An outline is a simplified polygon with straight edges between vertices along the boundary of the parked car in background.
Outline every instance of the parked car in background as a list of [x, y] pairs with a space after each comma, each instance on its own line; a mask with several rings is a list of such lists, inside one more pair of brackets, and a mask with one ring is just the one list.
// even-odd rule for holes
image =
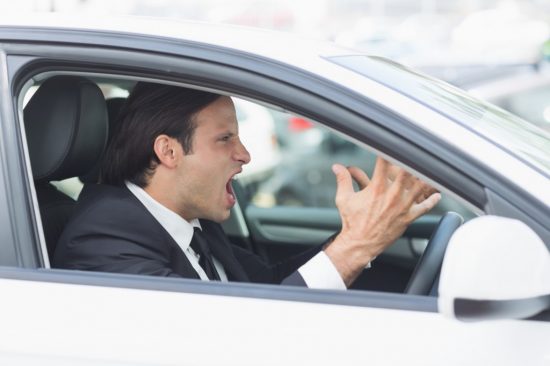
[[[272, 111], [276, 116], [277, 131], [281, 144], [280, 148], [282, 157], [278, 165], [270, 177], [262, 181], [260, 185], [252, 191], [251, 201], [260, 207], [285, 206], [335, 208], [336, 181], [330, 166], [335, 163], [343, 163], [349, 166], [356, 166], [366, 171], [368, 175], [372, 176], [376, 158], [374, 153], [358, 145], [331, 131], [318, 123], [305, 118], [286, 113]], [[437, 217], [448, 211], [457, 212], [469, 219], [474, 216], [471, 211], [453, 199], [444, 195], [443, 199], [438, 204], [430, 213]]]

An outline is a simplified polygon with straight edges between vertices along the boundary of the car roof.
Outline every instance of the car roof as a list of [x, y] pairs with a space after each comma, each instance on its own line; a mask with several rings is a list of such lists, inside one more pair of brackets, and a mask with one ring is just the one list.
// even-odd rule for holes
[[550, 86], [550, 70], [546, 70], [542, 72], [534, 69], [530, 72], [525, 72], [500, 78], [476, 85], [468, 89], [469, 93], [480, 98], [492, 101], [500, 98], [535, 89], [541, 87], [546, 87]]
[[331, 43], [317, 39], [298, 36], [294, 34], [257, 28], [225, 24], [139, 16], [116, 16], [116, 17], [76, 14], [50, 13], [33, 13], [21, 15], [0, 15], [0, 32], [4, 29], [25, 28], [29, 29], [74, 30], [96, 32], [112, 32], [162, 37], [185, 41], [197, 42], [217, 46], [229, 48], [283, 61], [289, 61], [289, 57], [295, 59], [296, 55], [303, 57], [310, 57], [314, 55], [329, 57], [334, 56], [361, 53], [354, 50], [343, 48]]
[[[143, 37], [151, 43], [157, 38], [177, 41], [197, 47], [217, 47], [239, 51], [241, 59], [247, 55], [265, 60], [288, 65], [339, 85], [368, 97], [383, 106], [407, 112], [407, 120], [452, 145], [471, 146], [475, 143], [479, 148], [497, 149], [509, 157], [511, 150], [494, 141], [495, 135], [474, 131], [461, 121], [469, 119], [470, 108], [439, 108], [436, 102], [444, 99], [439, 94], [452, 97], [448, 100], [466, 100], [463, 96], [438, 81], [430, 81], [431, 78], [412, 72], [403, 66], [381, 58], [368, 57], [360, 52], [340, 47], [331, 43], [298, 36], [293, 34], [239, 26], [143, 17], [115, 17], [67, 14], [43, 14], [19, 16], [0, 16], [0, 39], [5, 40], [47, 42], [74, 42], [94, 44], [114, 42], [112, 35]], [[501, 173], [516, 181], [517, 175], [511, 163], [504, 164], [502, 159], [498, 160], [494, 152], [486, 155], [494, 156], [492, 164], [502, 167]], [[542, 178], [547, 184], [549, 164], [543, 179], [540, 169], [521, 176], [532, 177], [534, 191], [541, 191], [536, 183]], [[426, 82], [430, 88], [439, 86], [436, 91], [425, 99], [415, 97], [418, 91], [425, 91]], [[360, 70], [345, 64], [346, 60], [360, 64]], [[546, 204], [550, 203], [550, 194], [546, 193], [542, 199]], [[518, 161], [517, 167], [524, 169], [528, 166]], [[496, 119], [508, 119], [490, 112]], [[410, 84], [404, 85], [408, 73]], [[479, 135], [483, 135], [484, 141], [479, 140]], [[524, 182], [520, 186], [525, 187], [529, 185]], [[470, 142], [462, 141], [459, 136]], [[535, 165], [540, 165], [537, 159]]]

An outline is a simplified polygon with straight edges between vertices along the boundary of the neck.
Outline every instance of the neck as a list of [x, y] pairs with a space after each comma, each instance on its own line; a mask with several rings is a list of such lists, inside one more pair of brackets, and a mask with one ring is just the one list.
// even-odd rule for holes
[[164, 181], [154, 177], [153, 176], [147, 186], [142, 189], [156, 201], [165, 207], [174, 212], [180, 216], [187, 221], [189, 222], [195, 217], [187, 217], [190, 215], [185, 215], [181, 208], [177, 203], [176, 198], [173, 191], [173, 184], [164, 184], [163, 185]]

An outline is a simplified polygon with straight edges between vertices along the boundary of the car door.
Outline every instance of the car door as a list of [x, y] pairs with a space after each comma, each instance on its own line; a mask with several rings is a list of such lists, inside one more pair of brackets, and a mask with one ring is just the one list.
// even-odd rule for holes
[[[335, 128], [340, 117], [346, 117], [347, 126], [339, 131], [416, 170], [416, 166], [405, 156], [412, 144], [400, 134], [381, 128], [378, 124], [394, 122], [390, 112], [383, 114], [388, 120], [366, 116], [341, 104], [351, 100], [348, 94], [286, 66], [251, 58], [249, 54], [185, 42], [176, 44], [171, 40], [105, 32], [88, 33], [84, 46], [80, 31], [50, 32], [46, 29], [32, 35], [45, 41], [50, 37], [64, 44], [43, 44], [32, 46], [4, 45], [2, 80], [6, 82], [2, 102], [2, 141], [1, 178], [18, 184], [3, 184], [7, 210], [2, 211], [0, 224], [7, 229], [2, 247], [4, 256], [0, 273], [0, 287], [5, 299], [0, 321], [5, 326], [0, 334], [0, 353], [5, 360], [15, 360], [38, 356], [92, 363], [109, 362], [177, 364], [237, 364], [241, 365], [314, 363], [319, 365], [340, 363], [357, 364], [516, 364], [520, 361], [542, 366], [550, 330], [546, 321], [525, 320], [467, 324], [444, 318], [437, 312], [437, 298], [364, 291], [332, 291], [252, 284], [221, 283], [48, 269], [41, 226], [21, 122], [22, 92], [32, 80], [58, 73], [65, 73], [151, 80], [203, 87], [280, 106]], [[446, 181], [435, 168], [421, 170], [445, 187], [450, 175], [457, 174], [450, 165]], [[416, 146], [411, 152], [429, 161], [435, 154]], [[321, 222], [325, 216], [337, 221], [333, 212], [314, 209]], [[322, 238], [337, 228], [322, 225]], [[21, 41], [33, 42], [24, 31]], [[358, 104], [368, 110], [371, 106], [364, 100]], [[477, 200], [471, 199], [470, 206], [479, 208]], [[410, 133], [411, 124], [403, 123]]]

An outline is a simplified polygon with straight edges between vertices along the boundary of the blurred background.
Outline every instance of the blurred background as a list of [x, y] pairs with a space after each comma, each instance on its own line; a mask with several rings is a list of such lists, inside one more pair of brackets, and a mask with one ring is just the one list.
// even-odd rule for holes
[[331, 41], [360, 50], [368, 54], [385, 56], [456, 85], [496, 104], [550, 131], [550, 78], [547, 70], [550, 57], [550, 0], [309, 0], [54, 0], [0, 0], [1, 13], [18, 12], [73, 12], [101, 18], [102, 14], [149, 16], [226, 23], [273, 29]]
[[[369, 54], [387, 57], [462, 88], [540, 127], [541, 133], [550, 133], [550, 0], [268, 0], [23, 0], [15, 1], [0, 0], [0, 12], [70, 12], [100, 18], [104, 15], [133, 15], [225, 23], [272, 29], [330, 41]], [[237, 105], [242, 137], [253, 155], [253, 163], [246, 169], [241, 181], [252, 203], [268, 207], [274, 205], [333, 206], [334, 177], [328, 168], [333, 160], [370, 168], [374, 156], [307, 119], [239, 101]]]
[[77, 12], [98, 16], [105, 14], [134, 15], [164, 17], [236, 24], [287, 31], [332, 41], [396, 59], [408, 64], [425, 65], [477, 63], [507, 63], [530, 62], [540, 56], [540, 47], [550, 36], [550, 0], [329, 0], [116, 0], [21, 0], [17, 2], [2, 0], [0, 9], [3, 13], [12, 11]]

